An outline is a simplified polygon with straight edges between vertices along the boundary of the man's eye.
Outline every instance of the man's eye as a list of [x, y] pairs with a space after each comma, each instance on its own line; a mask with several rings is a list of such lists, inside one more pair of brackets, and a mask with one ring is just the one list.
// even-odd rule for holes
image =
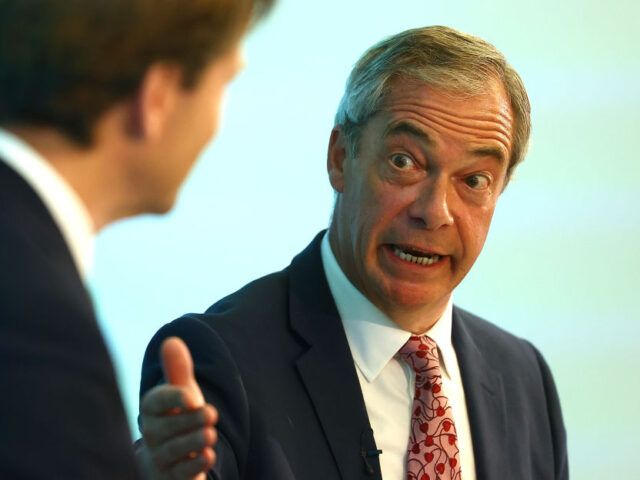
[[391, 161], [396, 168], [403, 170], [405, 170], [412, 167], [414, 164], [413, 160], [409, 156], [402, 154], [395, 154], [391, 156]]
[[476, 174], [470, 176], [465, 179], [466, 184], [473, 189], [480, 190], [486, 189], [490, 183], [490, 179], [485, 175]]

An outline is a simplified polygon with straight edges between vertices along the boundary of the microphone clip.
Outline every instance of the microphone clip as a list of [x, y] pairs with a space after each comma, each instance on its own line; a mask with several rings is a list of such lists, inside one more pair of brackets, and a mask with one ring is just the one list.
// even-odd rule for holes
[[[384, 452], [379, 449], [368, 449], [364, 447], [365, 441], [365, 435], [368, 433], [373, 441], [373, 431], [363, 432], [361, 438], [361, 446], [360, 455], [363, 460], [365, 472], [368, 476], [373, 476], [375, 473], [373, 466], [369, 463], [368, 458], [373, 457], [377, 457]], [[366, 442], [371, 444], [372, 442]]]

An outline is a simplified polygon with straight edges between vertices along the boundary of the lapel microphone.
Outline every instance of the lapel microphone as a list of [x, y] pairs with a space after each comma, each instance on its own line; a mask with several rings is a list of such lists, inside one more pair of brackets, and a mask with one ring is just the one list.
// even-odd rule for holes
[[[381, 450], [375, 448], [375, 441], [373, 437], [373, 432], [370, 428], [369, 430], [362, 431], [360, 444], [361, 442], [360, 456], [362, 457], [364, 466], [365, 473], [369, 476], [373, 476], [375, 472], [373, 466], [369, 463], [368, 458], [371, 457], [377, 457], [384, 452]], [[370, 446], [365, 448], [365, 443]]]

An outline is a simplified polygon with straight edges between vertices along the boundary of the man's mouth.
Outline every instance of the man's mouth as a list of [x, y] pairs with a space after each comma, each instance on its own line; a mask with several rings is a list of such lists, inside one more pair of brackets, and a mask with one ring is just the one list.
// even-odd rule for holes
[[433, 253], [423, 252], [407, 247], [402, 247], [395, 245], [391, 245], [391, 250], [393, 254], [400, 258], [400, 259], [421, 265], [430, 265], [440, 260], [443, 256]]

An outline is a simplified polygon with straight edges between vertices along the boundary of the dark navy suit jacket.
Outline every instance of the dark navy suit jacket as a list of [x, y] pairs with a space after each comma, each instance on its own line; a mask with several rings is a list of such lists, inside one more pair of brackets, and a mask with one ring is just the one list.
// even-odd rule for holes
[[[329, 289], [322, 266], [319, 236], [282, 271], [257, 280], [213, 305], [204, 315], [189, 314], [163, 327], [152, 340], [146, 352], [142, 373], [141, 394], [163, 380], [157, 354], [161, 341], [172, 334], [182, 337], [191, 348], [196, 367], [196, 375], [207, 401], [215, 405], [220, 412], [217, 462], [209, 476], [225, 480], [243, 479], [266, 480], [349, 480], [381, 478], [375, 444], [353, 361], [339, 315]], [[568, 478], [566, 440], [557, 393], [548, 367], [536, 349], [528, 343], [459, 308], [453, 308], [453, 343], [458, 357], [467, 401], [478, 480], [552, 480]]]
[[22, 178], [0, 159], [0, 479], [37, 479], [44, 478], [77, 479], [129, 479], [137, 477], [127, 423], [109, 356], [96, 322], [92, 304], [63, 237], [42, 201]]

